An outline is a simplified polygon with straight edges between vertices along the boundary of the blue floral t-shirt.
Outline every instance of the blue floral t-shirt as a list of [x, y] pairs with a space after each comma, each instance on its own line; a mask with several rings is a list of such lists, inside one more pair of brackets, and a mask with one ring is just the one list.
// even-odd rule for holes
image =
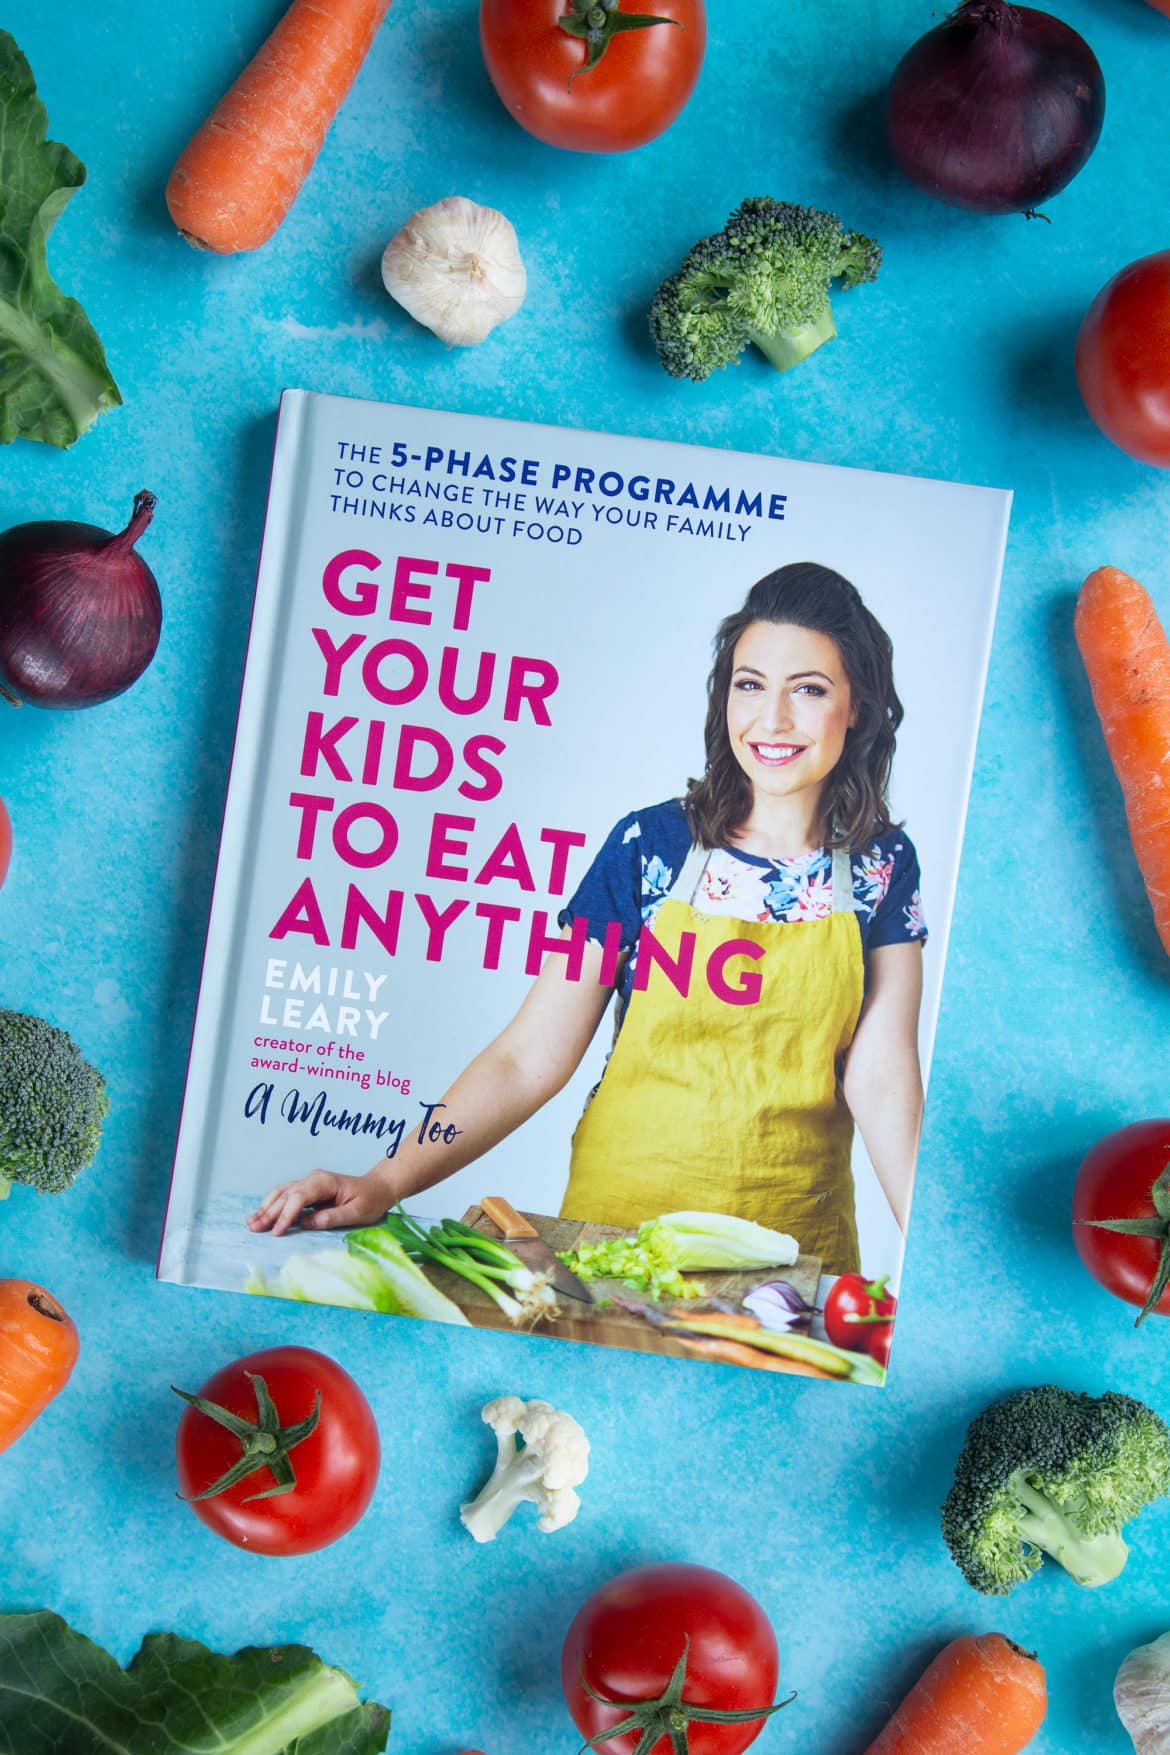
[[[616, 824], [558, 919], [564, 927], [583, 915], [589, 920], [588, 937], [603, 941], [609, 921], [622, 924], [621, 949], [627, 954], [618, 982], [619, 1021], [632, 988], [638, 939], [643, 927], [651, 925], [690, 851], [692, 838], [681, 800], [675, 799], [630, 813]], [[742, 920], [797, 922], [820, 919], [832, 912], [832, 853], [826, 848], [795, 858], [773, 858], [726, 847], [712, 850], [690, 902], [705, 914], [724, 914]], [[853, 887], [864, 957], [880, 946], [926, 939], [926, 929], [921, 910], [919, 861], [911, 840], [901, 829], [891, 829], [863, 850], [850, 852]]]

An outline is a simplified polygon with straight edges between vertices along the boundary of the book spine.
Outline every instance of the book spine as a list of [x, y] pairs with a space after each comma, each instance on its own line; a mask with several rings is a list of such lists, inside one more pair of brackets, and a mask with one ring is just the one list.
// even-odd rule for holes
[[294, 570], [301, 535], [312, 397], [300, 390], [285, 390], [281, 396], [246, 657], [231, 758], [229, 782], [173, 1168], [155, 1277], [180, 1283], [190, 1282], [190, 1257], [219, 1123], [217, 1093], [224, 1084], [222, 1060], [230, 1044], [230, 1032], [222, 1026], [232, 1010], [234, 970], [238, 967], [245, 920], [246, 876], [254, 850], [279, 674], [278, 647], [282, 632], [279, 614], [281, 581]]

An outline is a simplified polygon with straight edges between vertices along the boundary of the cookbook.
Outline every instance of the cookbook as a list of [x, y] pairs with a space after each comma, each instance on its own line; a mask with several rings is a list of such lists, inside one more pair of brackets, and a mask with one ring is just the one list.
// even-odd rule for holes
[[1007, 490], [288, 389], [281, 399], [242, 694], [158, 1272], [160, 1279], [866, 1384], [885, 1381], [1010, 505]]

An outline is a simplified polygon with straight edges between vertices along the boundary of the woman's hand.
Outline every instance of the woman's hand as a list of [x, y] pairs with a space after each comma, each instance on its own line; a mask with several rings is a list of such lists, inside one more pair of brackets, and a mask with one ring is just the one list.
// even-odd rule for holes
[[248, 1228], [254, 1232], [267, 1231], [280, 1236], [295, 1224], [303, 1228], [322, 1229], [358, 1226], [375, 1222], [385, 1215], [394, 1201], [384, 1183], [372, 1172], [363, 1176], [349, 1176], [318, 1169], [295, 1181], [279, 1185], [269, 1193], [247, 1221]]
[[551, 957], [529, 989], [517, 1013], [499, 1034], [464, 1070], [435, 1106], [458, 1119], [451, 1142], [424, 1143], [421, 1132], [404, 1142], [391, 1163], [385, 1158], [363, 1177], [318, 1170], [273, 1189], [247, 1221], [249, 1230], [282, 1235], [294, 1225], [318, 1230], [376, 1223], [396, 1204], [435, 1185], [480, 1157], [512, 1132], [564, 1086], [582, 1059], [613, 991], [599, 982], [603, 946], [590, 940], [585, 945], [577, 978], [570, 978], [561, 957]]

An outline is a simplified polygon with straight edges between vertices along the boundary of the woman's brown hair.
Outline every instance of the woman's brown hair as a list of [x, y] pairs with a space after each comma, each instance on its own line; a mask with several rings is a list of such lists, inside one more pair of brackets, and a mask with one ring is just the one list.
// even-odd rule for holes
[[732, 752], [726, 718], [736, 643], [747, 628], [757, 622], [789, 624], [827, 635], [836, 643], [850, 686], [857, 721], [847, 732], [842, 756], [826, 781], [822, 804], [825, 846], [861, 848], [892, 827], [887, 795], [897, 730], [904, 712], [894, 686], [892, 642], [850, 581], [829, 568], [814, 562], [795, 562], [772, 571], [752, 586], [741, 609], [723, 620], [715, 636], [713, 664], [708, 678], [708, 702], [705, 731], [706, 765], [702, 778], [690, 780], [684, 803], [694, 842], [709, 849], [733, 841], [752, 808], [752, 787]]

